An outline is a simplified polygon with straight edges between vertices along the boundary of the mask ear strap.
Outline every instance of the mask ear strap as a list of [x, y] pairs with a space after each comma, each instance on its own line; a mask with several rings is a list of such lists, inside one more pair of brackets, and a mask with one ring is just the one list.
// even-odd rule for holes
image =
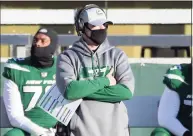
[[[88, 23], [85, 23], [84, 27], [86, 27], [88, 29], [91, 31], [93, 31], [88, 27]], [[84, 28], [84, 29], [85, 29], [86, 28]]]

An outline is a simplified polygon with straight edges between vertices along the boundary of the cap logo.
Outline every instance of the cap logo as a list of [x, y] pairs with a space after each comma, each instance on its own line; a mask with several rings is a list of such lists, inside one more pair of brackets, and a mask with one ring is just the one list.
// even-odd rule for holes
[[42, 29], [38, 32], [47, 33], [47, 29]]
[[103, 14], [103, 11], [99, 9], [96, 10], [97, 15], [99, 15]]

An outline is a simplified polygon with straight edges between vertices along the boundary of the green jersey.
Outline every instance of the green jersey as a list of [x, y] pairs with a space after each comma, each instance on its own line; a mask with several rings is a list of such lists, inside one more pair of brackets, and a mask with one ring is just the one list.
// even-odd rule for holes
[[178, 119], [183, 125], [184, 126], [190, 130], [191, 130], [192, 116], [192, 77], [191, 68], [192, 68], [190, 64], [183, 64], [179, 65], [176, 65], [172, 67], [169, 69], [168, 70], [164, 78], [163, 82], [166, 86], [172, 90], [177, 92], [179, 94], [180, 102], [180, 108], [177, 117]]
[[51, 85], [55, 83], [56, 62], [56, 58], [54, 58], [54, 65], [51, 67], [42, 69], [36, 68], [31, 65], [30, 57], [26, 57], [28, 58], [9, 59], [4, 68], [3, 76], [8, 79], [12, 80], [18, 87], [21, 97], [21, 99], [23, 106], [25, 116], [38, 125], [47, 128], [53, 127], [56, 124], [57, 120], [41, 109], [37, 106], [38, 102], [45, 93], [51, 86]]

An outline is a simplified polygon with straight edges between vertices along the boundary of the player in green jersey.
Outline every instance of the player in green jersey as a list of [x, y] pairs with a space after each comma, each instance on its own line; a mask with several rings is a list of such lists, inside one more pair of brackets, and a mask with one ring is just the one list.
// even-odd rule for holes
[[9, 59], [4, 68], [3, 76], [5, 77], [3, 97], [7, 113], [11, 124], [14, 128], [6, 133], [5, 136], [26, 136], [30, 135], [41, 136], [55, 136], [55, 132], [53, 128], [58, 121], [37, 106], [37, 103], [43, 95], [49, 88], [53, 84], [55, 83], [56, 59], [53, 55], [57, 48], [57, 40], [58, 42], [57, 34], [54, 30], [45, 28], [40, 28], [35, 35], [33, 41], [31, 49], [31, 56], [24, 58], [15, 58]]
[[167, 73], [165, 74], [163, 82], [166, 86], [163, 94], [160, 101], [158, 111], [158, 121], [161, 128], [157, 128], [152, 132], [151, 136], [192, 136], [192, 64], [179, 64], [181, 65], [176, 65], [167, 70]]

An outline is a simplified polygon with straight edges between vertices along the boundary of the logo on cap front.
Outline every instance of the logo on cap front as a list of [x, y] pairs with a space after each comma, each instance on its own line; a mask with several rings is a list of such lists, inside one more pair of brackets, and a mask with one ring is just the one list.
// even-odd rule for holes
[[47, 33], [47, 29], [43, 29], [39, 30], [39, 32], [46, 33]]
[[104, 13], [103, 12], [101, 9], [97, 9], [96, 12], [99, 16], [100, 15]]

